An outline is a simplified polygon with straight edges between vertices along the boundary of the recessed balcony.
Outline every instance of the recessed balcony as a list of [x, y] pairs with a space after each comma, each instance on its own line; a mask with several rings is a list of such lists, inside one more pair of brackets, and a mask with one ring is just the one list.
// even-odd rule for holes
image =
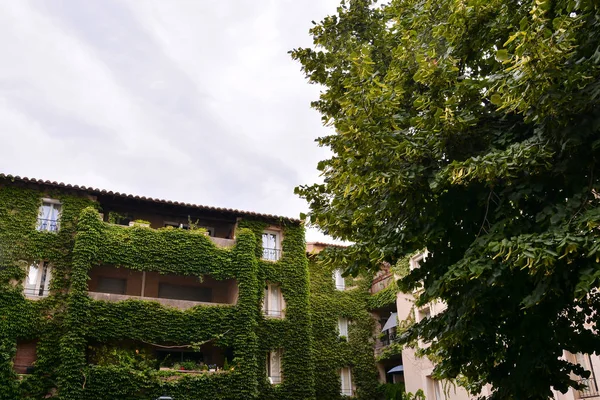
[[158, 302], [166, 306], [177, 308], [183, 310], [202, 305], [208, 306], [223, 305], [236, 305], [239, 291], [236, 280], [232, 279], [219, 281], [209, 276], [205, 276], [201, 279], [194, 276], [185, 276], [168, 274], [164, 275], [154, 272], [145, 272], [105, 265], [92, 268], [88, 285], [90, 297], [96, 300], [115, 301], [121, 301], [129, 299], [134, 299]]

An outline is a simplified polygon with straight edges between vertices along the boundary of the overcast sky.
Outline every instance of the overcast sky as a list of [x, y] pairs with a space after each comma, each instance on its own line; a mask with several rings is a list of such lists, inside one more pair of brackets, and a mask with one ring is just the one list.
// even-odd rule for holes
[[[317, 181], [316, 163], [328, 155], [313, 140], [328, 133], [316, 111], [309, 104], [318, 97], [319, 88], [307, 83], [298, 63], [289, 59], [289, 49], [311, 45], [310, 24], [334, 12], [339, 0], [86, 0], [64, 0], [32, 1], [0, 1], [0, 48], [3, 54], [0, 64], [0, 172], [89, 186], [153, 197], [296, 217], [307, 205], [292, 193], [296, 185]], [[308, 240], [323, 240], [317, 232], [309, 232]]]

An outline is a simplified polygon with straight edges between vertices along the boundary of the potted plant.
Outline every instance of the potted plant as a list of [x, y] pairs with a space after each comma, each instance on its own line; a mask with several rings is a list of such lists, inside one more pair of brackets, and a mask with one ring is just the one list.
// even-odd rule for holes
[[145, 227], [149, 228], [150, 226], [150, 222], [145, 220], [139, 219], [129, 222], [129, 226], [131, 227], [135, 226], [140, 227]]
[[185, 361], [181, 363], [182, 368], [187, 371], [192, 371], [196, 370], [196, 363], [193, 361]]
[[216, 370], [216, 366], [217, 368], [216, 364], [211, 364], [207, 367], [209, 368], [209, 372], [215, 372]]

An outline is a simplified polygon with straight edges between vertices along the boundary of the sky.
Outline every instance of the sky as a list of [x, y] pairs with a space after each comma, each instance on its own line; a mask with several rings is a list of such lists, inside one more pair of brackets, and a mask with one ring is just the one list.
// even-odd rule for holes
[[[4, 51], [0, 68], [0, 172], [165, 199], [295, 217], [308, 209], [305, 201], [292, 194], [295, 186], [319, 181], [317, 162], [328, 157], [327, 150], [317, 146], [313, 139], [331, 133], [322, 123], [318, 112], [310, 108], [310, 102], [318, 98], [320, 87], [309, 84], [288, 51], [294, 48], [311, 46], [312, 40], [308, 32], [313, 23], [334, 12], [340, 0], [47, 0], [0, 1], [0, 48]], [[331, 241], [314, 229], [308, 229], [307, 241]]]

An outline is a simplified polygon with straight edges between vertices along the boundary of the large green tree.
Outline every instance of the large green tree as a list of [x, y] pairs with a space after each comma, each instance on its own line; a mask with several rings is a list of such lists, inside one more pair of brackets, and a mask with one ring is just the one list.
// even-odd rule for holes
[[585, 375], [582, 369], [560, 358], [564, 351], [590, 353], [600, 350], [600, 338], [591, 329], [598, 321], [600, 265], [600, 53], [600, 5], [594, 0], [395, 0], [379, 6], [368, 0], [349, 0], [311, 30], [315, 47], [292, 50], [292, 57], [300, 62], [310, 82], [323, 86], [320, 98], [312, 104], [336, 132], [317, 141], [332, 150], [332, 157], [319, 163], [325, 183], [298, 187], [297, 192], [310, 203], [309, 221], [334, 237], [354, 242], [348, 249], [337, 249], [330, 257], [346, 262], [350, 274], [365, 268], [375, 268], [382, 261], [392, 262], [418, 249], [427, 248], [432, 256], [400, 283], [407, 290], [422, 281], [425, 287], [420, 303], [439, 298], [449, 306], [445, 312], [410, 329], [404, 339], [422, 338], [433, 343], [426, 351], [438, 361], [436, 371], [444, 378], [464, 377], [474, 395], [487, 383], [494, 385], [493, 399], [540, 399], [552, 396], [551, 387], [563, 391], [578, 384], [568, 374]]

